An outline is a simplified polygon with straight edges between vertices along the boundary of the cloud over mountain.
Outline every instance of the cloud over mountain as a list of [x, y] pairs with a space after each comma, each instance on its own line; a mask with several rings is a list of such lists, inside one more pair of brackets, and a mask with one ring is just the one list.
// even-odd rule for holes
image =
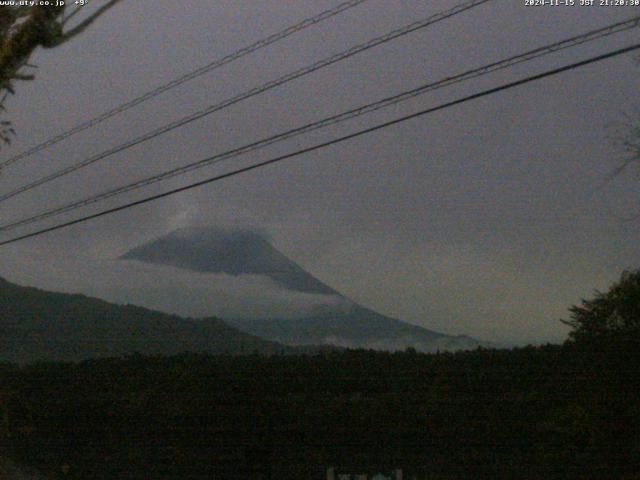
[[122, 260], [136, 260], [151, 264], [169, 265], [185, 270], [217, 275], [224, 274], [239, 278], [254, 276], [271, 279], [291, 294], [312, 294], [315, 300], [325, 300], [302, 314], [277, 317], [271, 312], [249, 316], [226, 317], [230, 323], [245, 331], [269, 339], [293, 345], [316, 344], [328, 344], [347, 347], [370, 348], [386, 350], [399, 350], [410, 347], [424, 351], [451, 350], [476, 347], [479, 343], [469, 337], [444, 335], [382, 315], [353, 302], [319, 280], [292, 261], [274, 247], [262, 233], [248, 229], [223, 229], [210, 227], [177, 230], [134, 249], [122, 256]]

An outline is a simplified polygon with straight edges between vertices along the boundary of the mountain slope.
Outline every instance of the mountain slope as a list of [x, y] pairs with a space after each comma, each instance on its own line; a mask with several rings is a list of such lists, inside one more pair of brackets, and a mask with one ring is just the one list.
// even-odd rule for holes
[[[276, 249], [258, 233], [246, 230], [227, 231], [217, 228], [191, 228], [176, 231], [134, 249], [123, 256], [122, 260], [134, 260], [157, 265], [168, 265], [187, 270], [215, 274], [224, 273], [236, 276], [249, 275], [262, 275], [276, 281], [282, 288], [292, 292], [301, 292], [327, 295], [326, 305], [316, 305], [310, 314], [286, 319], [266, 313], [249, 317], [232, 318], [225, 321], [244, 331], [274, 341], [291, 345], [332, 345], [356, 348], [369, 348], [394, 351], [411, 347], [421, 351], [430, 352], [441, 350], [473, 349], [482, 343], [467, 336], [452, 336], [439, 333], [392, 318], [383, 315], [354, 303], [311, 275]], [[328, 302], [329, 298], [337, 299], [341, 302]]]
[[297, 319], [228, 319], [224, 321], [243, 331], [248, 332], [263, 338], [289, 345], [331, 345], [348, 348], [362, 348], [393, 351], [411, 348], [424, 352], [474, 349], [482, 344], [476, 340], [463, 335], [453, 336], [438, 333], [391, 318], [356, 305], [349, 313], [328, 314]]
[[136, 353], [149, 354], [177, 354], [186, 351], [216, 353], [259, 353], [291, 352], [293, 349], [241, 332], [216, 318], [209, 318], [201, 320], [186, 319], [130, 305], [120, 306], [82, 295], [73, 295], [49, 292], [33, 288], [19, 286], [0, 278], [0, 361], [23, 363], [38, 360], [80, 360], [92, 357], [119, 356]]

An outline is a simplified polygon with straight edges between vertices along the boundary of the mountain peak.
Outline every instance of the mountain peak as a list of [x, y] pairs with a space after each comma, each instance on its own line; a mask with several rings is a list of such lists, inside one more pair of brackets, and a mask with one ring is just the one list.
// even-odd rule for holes
[[210, 225], [203, 226], [195, 226], [179, 228], [170, 232], [166, 237], [197, 239], [202, 239], [206, 240], [219, 239], [248, 238], [256, 240], [258, 239], [269, 242], [268, 234], [261, 229], [248, 227], [225, 227]]
[[209, 273], [222, 273], [230, 275], [262, 275], [267, 276], [286, 289], [299, 292], [329, 295], [336, 295], [335, 291], [308, 273], [274, 247], [262, 232], [254, 229], [244, 228], [227, 229], [212, 226], [208, 227], [195, 227], [179, 229], [136, 248], [123, 255], [120, 259], [141, 261], [154, 264], [167, 265], [198, 272]]

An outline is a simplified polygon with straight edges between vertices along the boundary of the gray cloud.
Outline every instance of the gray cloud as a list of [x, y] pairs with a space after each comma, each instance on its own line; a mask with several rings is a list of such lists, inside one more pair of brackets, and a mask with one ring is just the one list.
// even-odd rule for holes
[[[637, 211], [637, 180], [623, 176], [599, 191], [597, 187], [622, 156], [611, 134], [640, 88], [637, 64], [628, 56], [484, 99], [301, 158], [30, 241], [0, 250], [0, 275], [19, 274], [35, 251], [42, 260], [42, 276], [58, 253], [103, 261], [176, 227], [202, 223], [266, 228], [278, 248], [319, 278], [355, 300], [393, 316], [448, 333], [465, 333], [497, 341], [562, 340], [565, 332], [556, 319], [595, 288], [604, 289], [623, 269], [639, 265], [638, 223], [620, 223], [615, 216]], [[107, 160], [102, 164], [0, 205], [1, 219], [17, 217], [176, 166], [393, 93], [630, 16], [636, 10], [598, 8], [525, 8], [521, 2], [499, 1], [310, 76]], [[336, 3], [325, 1], [204, 2], [126, 2], [81, 39], [55, 51], [40, 52], [34, 60], [40, 67], [37, 81], [23, 85], [8, 106], [20, 136], [10, 151], [16, 152], [195, 67]], [[214, 102], [412, 20], [452, 6], [456, 1], [372, 1], [366, 5], [197, 81], [59, 145], [5, 173], [1, 188], [11, 188]], [[257, 153], [239, 162], [255, 161], [505, 81], [638, 41], [635, 31], [409, 102], [389, 111]], [[226, 169], [222, 164], [129, 196], [130, 200]], [[37, 267], [24, 280], [39, 283]], [[133, 276], [143, 289], [148, 279]]]
[[79, 293], [121, 304], [134, 304], [157, 310], [189, 317], [201, 317], [216, 316], [225, 318], [297, 318], [310, 315], [320, 308], [330, 307], [334, 309], [349, 308], [348, 302], [338, 296], [302, 293], [286, 290], [264, 275], [235, 275], [197, 273], [170, 267], [153, 265], [135, 261], [111, 260], [98, 260], [91, 256], [78, 255], [73, 257], [59, 255], [54, 258], [34, 252], [25, 253], [14, 259], [4, 259], [3, 265], [9, 280], [26, 285], [34, 285], [51, 291]]

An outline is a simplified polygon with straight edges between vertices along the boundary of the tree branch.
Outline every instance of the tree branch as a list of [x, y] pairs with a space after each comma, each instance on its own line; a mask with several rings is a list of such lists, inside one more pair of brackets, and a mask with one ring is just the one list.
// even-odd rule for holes
[[[77, 35], [85, 31], [95, 20], [122, 0], [110, 0], [110, 1], [69, 31], [62, 34], [50, 44], [45, 46], [46, 48], [50, 48], [58, 46], [68, 41]], [[77, 11], [70, 15], [74, 15]]]
[[81, 6], [77, 6], [74, 10], [61, 21], [61, 25], [65, 26], [67, 22], [72, 19], [75, 15], [81, 11], [83, 7]]

